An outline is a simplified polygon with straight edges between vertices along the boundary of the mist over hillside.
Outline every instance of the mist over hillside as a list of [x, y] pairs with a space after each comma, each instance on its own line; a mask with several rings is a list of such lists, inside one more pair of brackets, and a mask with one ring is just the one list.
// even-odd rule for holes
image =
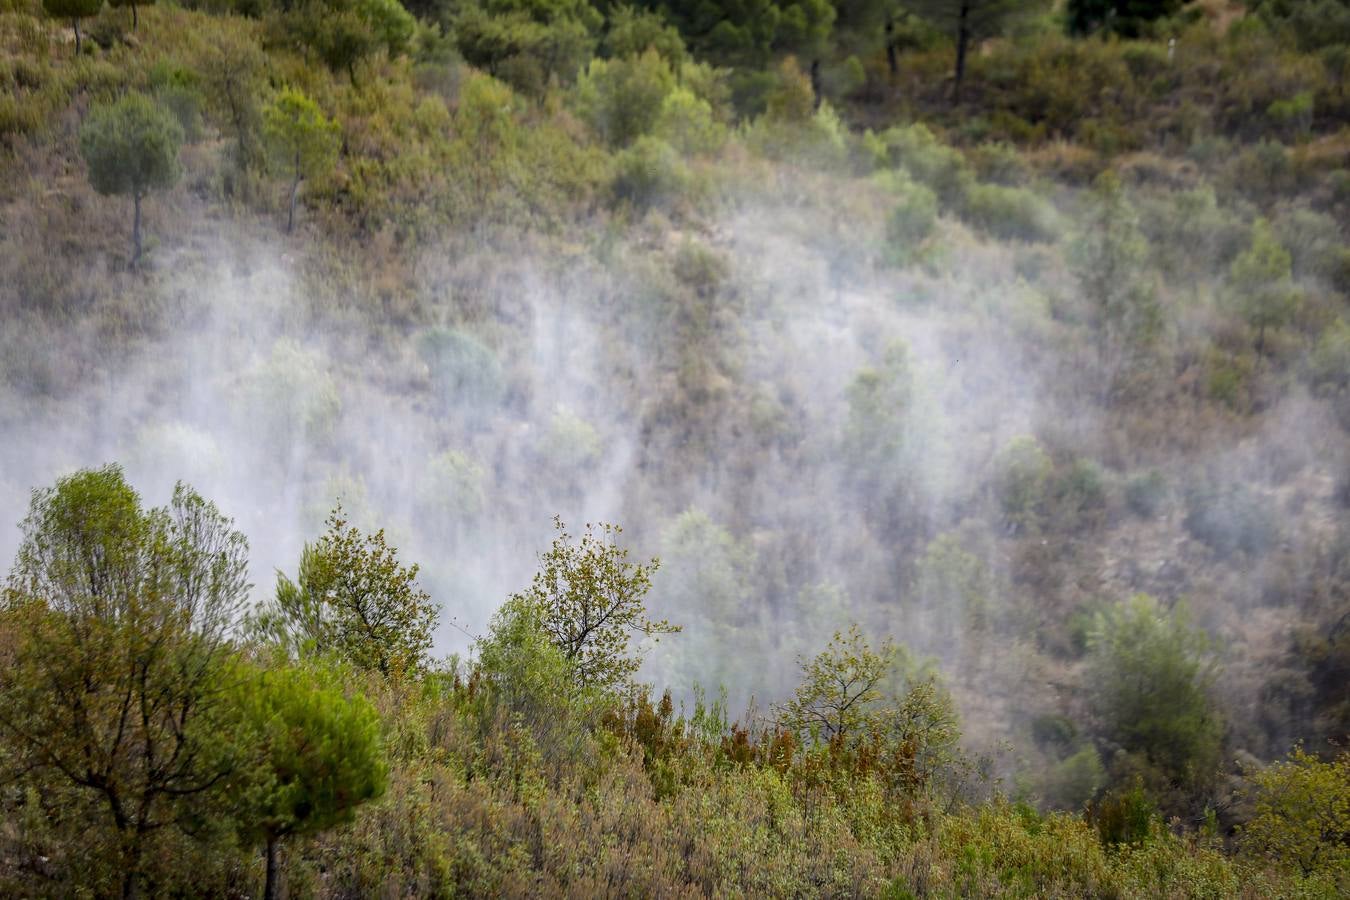
[[[45, 894], [172, 893], [195, 864], [210, 884], [277, 882], [280, 853], [293, 895], [619, 893], [1335, 896], [1346, 887], [1350, 645], [1350, 143], [1345, 3], [977, 3], [960, 30], [951, 3], [777, 3], [695, 12], [659, 4], [456, 2], [173, 3], [130, 10], [22, 1], [0, 8], [0, 559], [14, 563], [1, 626], [0, 762], [15, 775], [0, 840], [0, 882]], [[192, 729], [148, 715], [133, 738], [73, 700], [59, 686], [153, 667], [136, 648], [180, 645], [235, 662], [201, 664], [202, 693], [173, 700], [251, 753], [289, 754], [271, 727], [313, 700], [299, 733], [365, 734], [365, 795], [326, 817], [258, 812], [280, 776], [242, 750], [192, 802], [154, 768], [156, 739], [195, 748]], [[943, 865], [1006, 830], [1035, 861], [1078, 847], [1083, 868], [1022, 883], [1005, 849], [956, 876]], [[233, 580], [201, 574], [146, 588], [207, 533]], [[134, 611], [153, 597], [186, 612], [164, 643], [144, 638]], [[197, 520], [178, 481], [214, 504], [247, 541], [247, 554]], [[574, 816], [630, 854], [577, 863]], [[96, 875], [71, 869], [71, 827], [97, 822]], [[717, 803], [745, 845], [718, 845], [699, 803]], [[71, 775], [63, 752], [107, 753], [107, 772]], [[1307, 786], [1333, 817], [1271, 805]], [[248, 810], [229, 805], [214, 789], [246, 771]], [[117, 790], [144, 800], [140, 825], [128, 825]], [[182, 779], [221, 761], [189, 748]], [[44, 641], [75, 667], [54, 675]]]

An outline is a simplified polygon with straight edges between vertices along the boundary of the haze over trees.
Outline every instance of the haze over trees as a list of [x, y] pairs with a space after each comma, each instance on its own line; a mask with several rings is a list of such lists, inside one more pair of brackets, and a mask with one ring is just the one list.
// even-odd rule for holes
[[0, 603], [0, 896], [788, 896], [1341, 897], [1350, 893], [1346, 828], [1350, 684], [1350, 33], [1340, 0], [1031, 3], [826, 0], [622, 4], [587, 0], [212, 0], [81, 7], [16, 0], [0, 7], [0, 396], [0, 556], [10, 568]]

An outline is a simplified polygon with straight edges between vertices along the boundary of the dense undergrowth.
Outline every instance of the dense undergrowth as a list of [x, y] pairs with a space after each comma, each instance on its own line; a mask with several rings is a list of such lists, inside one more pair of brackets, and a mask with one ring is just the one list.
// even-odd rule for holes
[[[238, 607], [212, 621], [107, 613], [108, 587], [53, 578], [31, 528], [0, 540], [18, 558], [3, 619], [0, 884], [14, 895], [255, 894], [272, 845], [291, 896], [714, 894], [937, 896], [1340, 896], [1349, 885], [1350, 612], [1350, 135], [1344, 2], [1189, 3], [1125, 34], [1068, 35], [1060, 4], [1028, 4], [971, 48], [954, 105], [952, 36], [898, 4], [762, 3], [723, 9], [719, 29], [689, 9], [592, 3], [191, 2], [93, 9], [79, 29], [30, 0], [0, 0], [0, 504], [17, 522], [32, 487], [115, 457], [150, 498], [185, 477], [237, 517], [254, 553], [216, 593]], [[682, 632], [639, 616], [607, 646], [634, 664], [599, 684], [567, 623], [590, 589], [523, 585], [555, 516], [623, 521], [625, 545], [661, 556], [629, 594]], [[24, 736], [119, 742], [114, 690], [69, 719], [43, 719], [51, 696], [151, 658], [198, 673], [192, 731], [161, 722], [95, 776]], [[151, 560], [155, 529], [102, 473], [35, 496], [31, 525], [83, 547], [49, 504], [64, 496], [77, 520], [114, 494], [106, 534]], [[299, 811], [270, 778], [304, 754], [282, 739], [289, 714], [350, 764], [354, 788]], [[370, 558], [401, 615], [352, 636], [323, 613]], [[137, 817], [117, 811], [108, 781], [147, 791], [147, 746], [168, 737], [194, 749]], [[117, 116], [147, 120], [161, 154], [138, 182], [118, 160]], [[336, 513], [321, 555], [302, 552], [338, 496], [349, 518], [424, 566], [411, 574]], [[825, 671], [866, 686], [857, 720], [831, 716]], [[88, 669], [53, 671], [49, 645]], [[174, 609], [185, 587], [151, 591]], [[270, 596], [273, 568], [296, 574]]]

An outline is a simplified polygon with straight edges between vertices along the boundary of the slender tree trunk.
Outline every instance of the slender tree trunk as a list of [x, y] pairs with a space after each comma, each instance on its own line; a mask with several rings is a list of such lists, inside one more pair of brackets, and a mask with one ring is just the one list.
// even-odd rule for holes
[[970, 2], [963, 2], [960, 8], [958, 24], [957, 45], [957, 53], [953, 94], [953, 105], [959, 105], [961, 98], [961, 91], [965, 70], [967, 50], [970, 38], [969, 24]]
[[133, 1], [132, 5], [133, 15], [133, 30], [138, 30], [138, 9], [137, 5]]
[[813, 107], [818, 110], [822, 102], [821, 69], [821, 62], [819, 58], [814, 58], [810, 66], [810, 81], [813, 94]]
[[141, 206], [142, 196], [140, 192], [133, 192], [134, 215], [133, 220], [133, 255], [131, 263], [134, 267], [142, 256], [142, 244], [141, 223], [142, 219]]
[[279, 900], [279, 885], [277, 851], [278, 839], [274, 836], [268, 835], [265, 849], [266, 861], [266, 868], [264, 900]]
[[297, 157], [297, 170], [293, 179], [290, 191], [288, 203], [288, 218], [287, 222], [286, 233], [289, 234], [293, 232], [294, 216], [299, 186], [302, 179], [299, 169], [299, 161]]
[[140, 883], [140, 868], [142, 833], [138, 827], [126, 848], [123, 863], [125, 867], [121, 888], [121, 900], [135, 900], [139, 893]]
[[886, 53], [889, 73], [892, 79], [898, 74], [898, 56], [896, 46], [894, 15], [888, 15], [884, 28]]
[[81, 53], [81, 35], [78, 17], [72, 17], [72, 22], [75, 38], [75, 47], [76, 57]]

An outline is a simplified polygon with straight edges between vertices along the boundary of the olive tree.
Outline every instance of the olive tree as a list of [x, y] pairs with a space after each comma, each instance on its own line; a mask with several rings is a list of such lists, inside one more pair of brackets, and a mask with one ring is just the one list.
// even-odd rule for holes
[[613, 689], [630, 680], [641, 666], [641, 656], [629, 650], [632, 635], [655, 636], [679, 631], [678, 626], [648, 618], [644, 600], [651, 587], [651, 576], [660, 565], [657, 559], [641, 565], [628, 562], [628, 551], [616, 542], [622, 530], [614, 525], [600, 523], [598, 535], [589, 524], [579, 542], [574, 543], [559, 517], [554, 519], [558, 535], [549, 550], [541, 556], [541, 567], [527, 590], [510, 598], [512, 602], [535, 608], [540, 624], [554, 645], [564, 653], [581, 685]]
[[246, 540], [213, 505], [180, 482], [167, 507], [146, 510], [117, 466], [81, 471], [33, 494], [21, 544], [0, 611], [6, 633], [17, 636], [0, 679], [0, 735], [16, 772], [51, 778], [93, 799], [106, 815], [115, 835], [123, 897], [136, 895], [153, 835], [180, 822], [185, 805], [215, 789], [233, 770], [229, 741], [219, 740], [227, 715], [222, 696], [233, 658], [230, 635], [246, 595]]
[[181, 174], [178, 156], [183, 139], [182, 129], [172, 113], [144, 94], [130, 93], [110, 105], [95, 107], [80, 131], [80, 151], [88, 167], [90, 183], [98, 193], [105, 195], [130, 195], [133, 200], [133, 266], [142, 256], [141, 220], [142, 200], [152, 190], [167, 189], [176, 184]]
[[282, 90], [263, 110], [263, 133], [269, 155], [274, 165], [286, 174], [289, 180], [287, 234], [292, 232], [298, 191], [303, 180], [323, 174], [333, 167], [339, 149], [339, 130], [337, 124], [325, 116], [316, 103], [298, 89]]

